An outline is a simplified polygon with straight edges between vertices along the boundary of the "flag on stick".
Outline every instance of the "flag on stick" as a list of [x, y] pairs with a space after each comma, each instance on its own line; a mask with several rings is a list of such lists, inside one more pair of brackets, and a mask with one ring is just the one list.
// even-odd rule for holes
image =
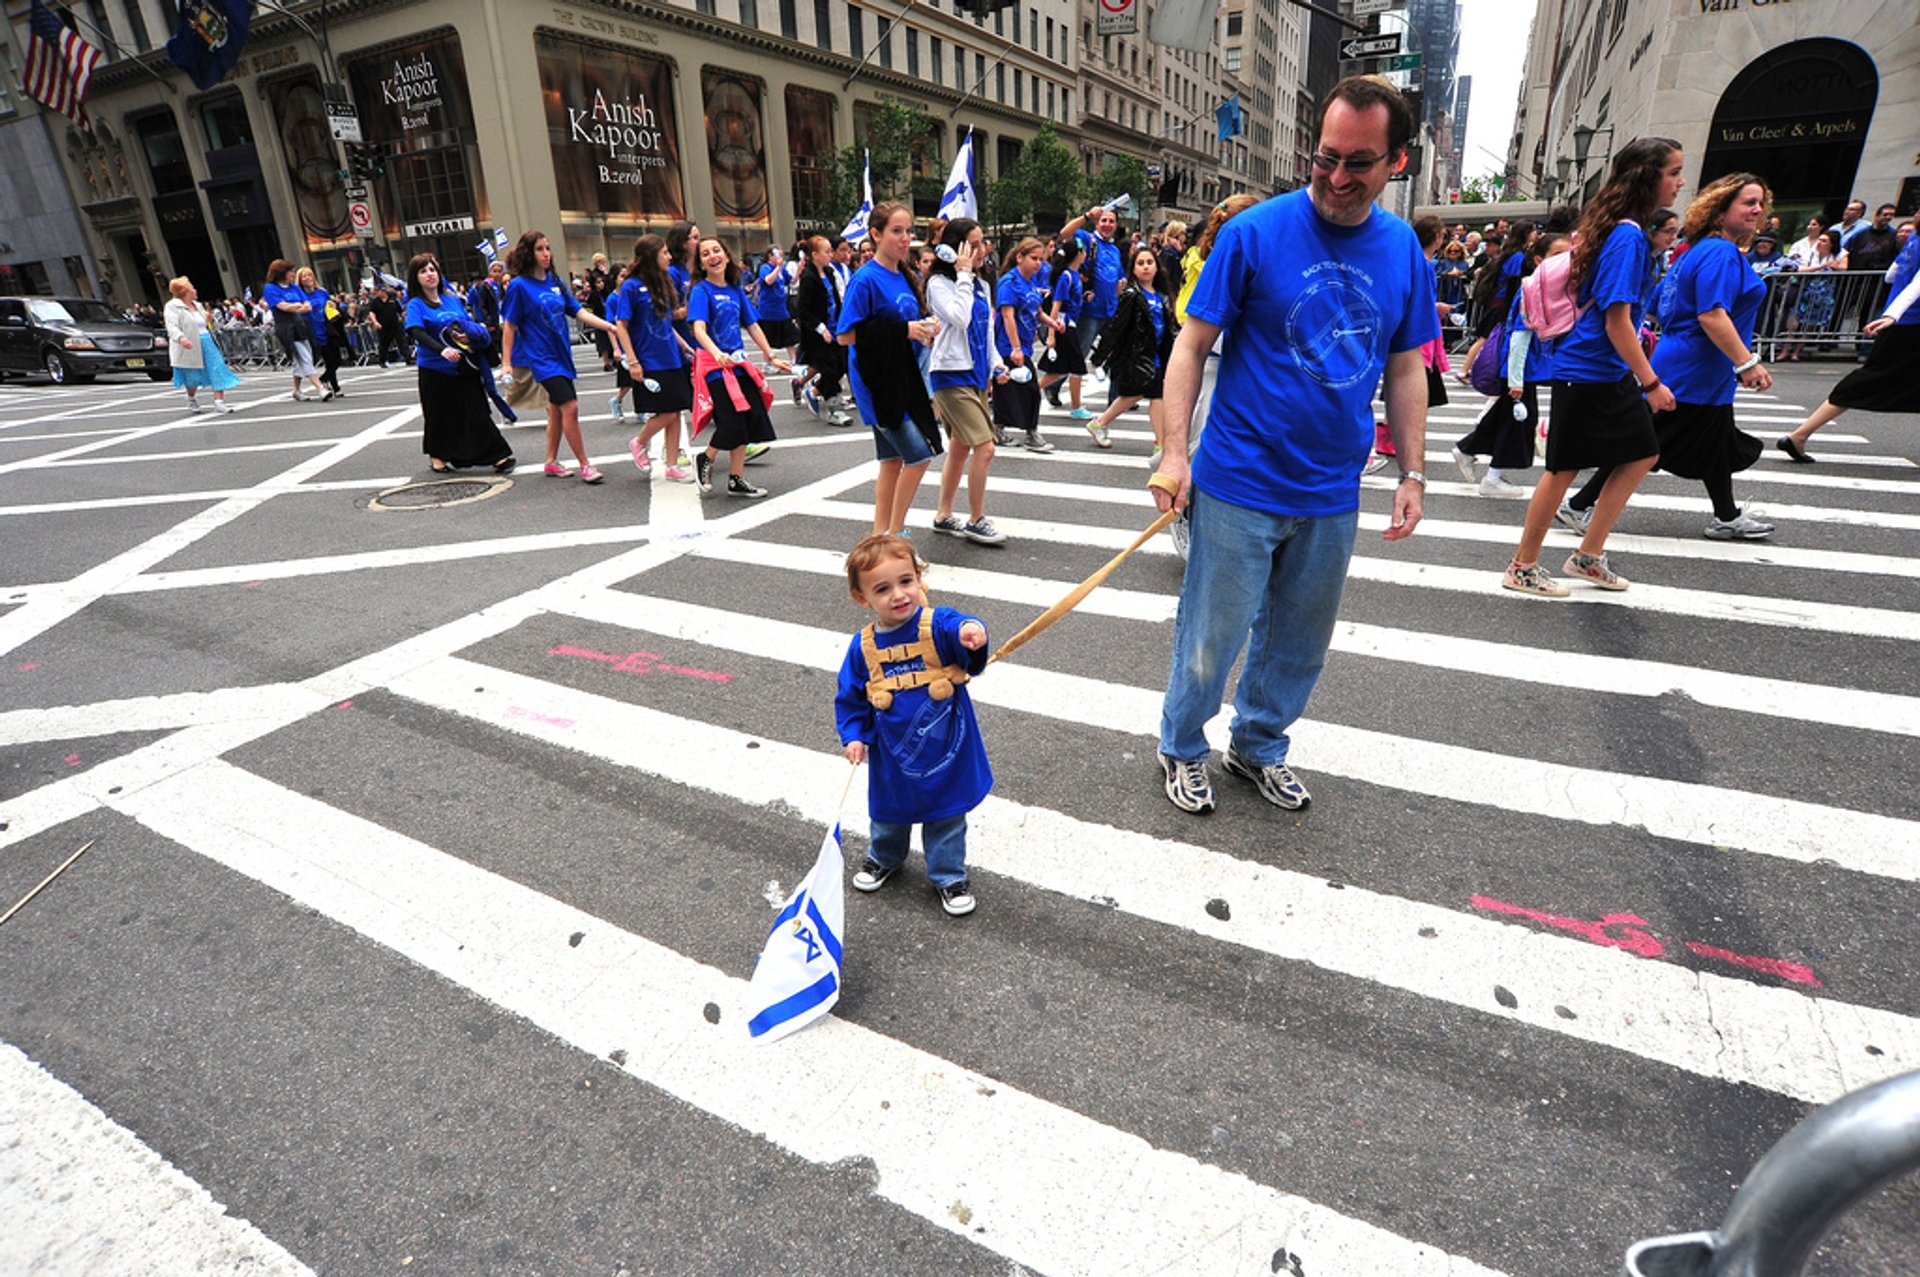
[[1208, 53], [1214, 41], [1218, 6], [1215, 0], [1159, 0], [1149, 24], [1148, 39], [1153, 43], [1190, 50], [1201, 55]]
[[979, 214], [977, 192], [972, 179], [972, 127], [960, 147], [949, 175], [936, 218], [945, 221], [963, 218], [978, 220]]
[[1170, 524], [1181, 512], [1171, 509], [1162, 514], [1129, 545], [1024, 628], [1007, 640], [990, 658], [990, 664], [1006, 657], [1068, 613], [1094, 589], [1098, 587], [1129, 556]]
[[844, 917], [843, 875], [844, 867], [838, 823], [825, 835], [814, 866], [794, 890], [775, 919], [753, 973], [748, 993], [749, 1032], [752, 1037], [770, 1041], [794, 1032], [826, 1014], [839, 999]]
[[868, 220], [874, 206], [871, 186], [870, 153], [863, 152], [863, 165], [862, 182], [863, 202], [842, 232], [842, 238], [851, 244], [859, 244], [869, 237]]
[[77, 127], [91, 128], [83, 105], [93, 73], [103, 55], [73, 29], [61, 23], [40, 0], [30, 0], [29, 39], [23, 84], [28, 95], [42, 104], [67, 116]]
[[166, 45], [169, 61], [184, 70], [199, 89], [207, 90], [219, 83], [237, 64], [248, 36], [252, 0], [180, 0], [176, 32]]

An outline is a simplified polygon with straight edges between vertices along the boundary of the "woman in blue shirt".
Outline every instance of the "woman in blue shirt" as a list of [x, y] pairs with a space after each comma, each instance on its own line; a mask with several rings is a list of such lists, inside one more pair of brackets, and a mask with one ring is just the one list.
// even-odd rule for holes
[[1044, 370], [1041, 385], [1046, 398], [1056, 408], [1061, 408], [1059, 383], [1066, 379], [1071, 400], [1071, 417], [1084, 421], [1094, 415], [1082, 406], [1082, 379], [1087, 370], [1078, 328], [1078, 320], [1084, 304], [1083, 284], [1078, 270], [1085, 261], [1085, 251], [1078, 239], [1061, 240], [1048, 266], [1047, 313], [1051, 321], [1045, 349], [1038, 360]]
[[618, 295], [629, 375], [635, 384], [634, 407], [646, 419], [641, 430], [630, 442], [630, 452], [642, 474], [652, 471], [648, 445], [653, 436], [664, 431], [663, 452], [666, 478], [672, 482], [692, 483], [693, 475], [681, 465], [681, 414], [692, 407], [692, 385], [688, 357], [690, 352], [670, 321], [676, 292], [668, 272], [671, 256], [664, 239], [656, 234], [639, 238]]
[[[713, 431], [704, 450], [695, 456], [695, 470], [701, 493], [712, 491], [712, 465], [719, 452], [728, 451], [730, 463], [726, 491], [729, 496], [757, 499], [768, 493], [744, 479], [743, 467], [751, 444], [769, 444], [776, 436], [767, 410], [769, 396], [762, 375], [745, 356], [746, 339], [749, 335], [769, 364], [791, 373], [791, 364], [774, 353], [759, 324], [754, 306], [741, 286], [742, 274], [724, 240], [710, 239], [700, 242], [701, 280], [692, 287], [688, 302], [688, 315], [696, 347], [694, 375], [708, 394]], [[696, 432], [704, 425], [697, 402], [694, 423]]]
[[293, 381], [292, 400], [303, 401], [302, 382], [310, 382], [320, 399], [332, 398], [315, 375], [313, 359], [313, 333], [308, 317], [311, 307], [296, 281], [295, 266], [284, 259], [276, 259], [269, 265], [262, 300], [271, 312], [276, 336], [288, 353]]
[[513, 452], [494, 423], [481, 378], [491, 376], [478, 352], [462, 350], [462, 326], [471, 320], [463, 302], [444, 289], [439, 261], [432, 253], [413, 256], [408, 265], [405, 328], [414, 341], [419, 396], [423, 415], [423, 449], [435, 474], [468, 466], [488, 465], [503, 475], [515, 467]]
[[1609, 180], [1582, 213], [1568, 278], [1585, 310], [1573, 328], [1557, 341], [1553, 407], [1543, 475], [1530, 500], [1523, 534], [1502, 582], [1504, 589], [1545, 597], [1565, 597], [1570, 590], [1543, 571], [1537, 557], [1569, 486], [1580, 468], [1614, 466], [1587, 522], [1579, 548], [1567, 559], [1563, 570], [1606, 590], [1625, 590], [1629, 582], [1611, 570], [1605, 552], [1606, 539], [1629, 498], [1660, 456], [1651, 414], [1672, 410], [1675, 396], [1653, 371], [1640, 344], [1639, 327], [1655, 278], [1648, 240], [1642, 226], [1657, 209], [1671, 204], [1683, 185], [1684, 156], [1678, 142], [1661, 138], [1636, 138], [1615, 155]]
[[296, 274], [296, 288], [309, 307], [307, 314], [314, 350], [321, 357], [322, 367], [319, 379], [327, 388], [322, 399], [343, 397], [338, 380], [340, 352], [334, 344], [326, 312], [330, 294], [318, 284], [317, 277], [311, 268], [301, 267]]
[[1885, 275], [1890, 290], [1880, 315], [1861, 328], [1863, 334], [1873, 339], [1867, 361], [1836, 384], [1824, 402], [1793, 432], [1775, 442], [1795, 463], [1813, 463], [1804, 448], [1813, 433], [1851, 407], [1875, 412], [1920, 413], [1920, 378], [1914, 371], [1920, 364], [1920, 255], [1920, 234], [1911, 235]]
[[1009, 369], [1009, 380], [995, 385], [992, 397], [995, 423], [1007, 433], [1008, 442], [1015, 431], [1023, 435], [1027, 450], [1044, 454], [1055, 449], [1039, 432], [1040, 387], [1035, 378], [1034, 359], [1043, 295], [1036, 279], [1047, 257], [1044, 245], [1036, 238], [1021, 239], [1009, 258], [1011, 268], [1002, 273], [997, 283], [998, 315], [994, 333], [996, 350]]
[[1129, 284], [1122, 292], [1112, 320], [1101, 332], [1090, 357], [1095, 365], [1108, 368], [1114, 398], [1100, 416], [1084, 424], [1098, 447], [1111, 448], [1110, 425], [1124, 412], [1147, 399], [1157, 461], [1163, 438], [1162, 397], [1166, 364], [1179, 326], [1170, 298], [1158, 290], [1160, 263], [1158, 254], [1144, 245], [1132, 253]]
[[[1739, 250], [1765, 220], [1771, 193], [1764, 181], [1753, 174], [1737, 173], [1713, 181], [1688, 207], [1681, 233], [1689, 246], [1660, 284], [1662, 335], [1651, 360], [1652, 371], [1674, 392], [1675, 408], [1655, 415], [1660, 470], [1704, 483], [1715, 513], [1704, 534], [1714, 540], [1761, 540], [1776, 530], [1734, 502], [1731, 476], [1753, 465], [1764, 449], [1761, 441], [1737, 428], [1733, 406], [1736, 384], [1764, 392], [1773, 381], [1752, 345], [1756, 323], [1767, 289]], [[1592, 505], [1609, 472], [1602, 468], [1567, 505], [1578, 511]]]
[[581, 324], [612, 334], [613, 326], [583, 307], [563, 280], [552, 271], [553, 251], [546, 234], [528, 230], [509, 253], [508, 268], [512, 276], [502, 307], [502, 378], [511, 381], [510, 368], [525, 368], [548, 396], [544, 472], [549, 477], [567, 477], [575, 472], [557, 459], [563, 435], [580, 463], [579, 477], [586, 484], [600, 484], [604, 476], [590, 463], [580, 428], [569, 316], [577, 317]]

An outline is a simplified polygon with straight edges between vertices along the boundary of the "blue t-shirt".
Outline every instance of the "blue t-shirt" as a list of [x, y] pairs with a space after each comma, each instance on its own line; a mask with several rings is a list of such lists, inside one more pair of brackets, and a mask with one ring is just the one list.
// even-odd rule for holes
[[1156, 346], [1165, 338], [1165, 301], [1158, 292], [1141, 289], [1140, 291], [1147, 305], [1154, 330]]
[[1358, 509], [1360, 475], [1374, 442], [1373, 394], [1390, 354], [1414, 350], [1439, 336], [1431, 271], [1410, 226], [1376, 206], [1365, 223], [1351, 228], [1324, 221], [1303, 189], [1267, 200], [1224, 223], [1188, 303], [1188, 316], [1225, 329], [1217, 385], [1192, 475], [1195, 485], [1216, 499], [1286, 517], [1320, 517]]
[[450, 292], [442, 291], [438, 305], [430, 305], [423, 296], [408, 299], [403, 320], [405, 328], [422, 328], [437, 336], [435, 344], [420, 342], [415, 345], [415, 361], [418, 368], [451, 375], [466, 371], [461, 363], [448, 363], [441, 353], [446, 344], [439, 341], [438, 336], [447, 325], [466, 320], [469, 316], [464, 304]]
[[[263, 300], [269, 309], [275, 312], [274, 322], [278, 322], [279, 315], [278, 306], [281, 302], [303, 302], [307, 300], [305, 294], [294, 285], [268, 284], [263, 289]], [[305, 315], [297, 313], [289, 313], [287, 318], [303, 321], [303, 331], [297, 336], [303, 339], [306, 335], [304, 328]]]
[[934, 391], [964, 387], [985, 388], [991, 383], [993, 362], [990, 353], [991, 332], [1000, 327], [995, 321], [996, 312], [992, 300], [992, 289], [978, 276], [972, 278], [974, 298], [966, 331], [972, 363], [970, 368], [963, 370], [932, 370], [929, 377], [930, 387]]
[[1699, 315], [1718, 308], [1726, 311], [1743, 343], [1751, 346], [1757, 316], [1767, 292], [1765, 283], [1755, 275], [1732, 242], [1715, 234], [1690, 247], [1669, 274], [1672, 301], [1663, 307], [1664, 333], [1652, 360], [1653, 370], [1682, 404], [1721, 405], [1733, 403], [1738, 382], [1731, 363], [1700, 327]]
[[[891, 318], [906, 323], [922, 318], [921, 306], [910, 285], [900, 272], [886, 268], [876, 258], [854, 272], [846, 288], [836, 325], [836, 335], [852, 332], [857, 324], [869, 318]], [[863, 420], [872, 423], [879, 420], [855, 357], [849, 360], [849, 380]]]
[[1631, 307], [1631, 321], [1636, 332], [1643, 321], [1655, 280], [1649, 241], [1640, 225], [1630, 222], [1620, 222], [1611, 230], [1587, 279], [1581, 284], [1579, 301], [1590, 304], [1572, 329], [1558, 340], [1555, 353], [1555, 377], [1566, 381], [1594, 384], [1610, 384], [1629, 376], [1631, 371], [1615, 349], [1605, 330], [1605, 309], [1623, 301]]
[[1508, 366], [1512, 341], [1519, 331], [1525, 330], [1531, 333], [1523, 372], [1523, 382], [1539, 383], [1554, 379], [1554, 341], [1532, 332], [1526, 317], [1522, 292], [1516, 289], [1509, 307], [1500, 354], [1500, 368], [1503, 380]]
[[639, 278], [631, 277], [623, 283], [619, 292], [621, 306], [634, 352], [644, 370], [651, 372], [677, 369], [685, 364], [685, 358], [675, 334], [670, 317], [656, 315], [650, 290]]
[[559, 377], [571, 380], [577, 376], [572, 355], [568, 318], [580, 310], [580, 302], [555, 274], [550, 272], [543, 280], [524, 275], [514, 277], [508, 284], [502, 309], [502, 321], [514, 325], [512, 367], [528, 369], [537, 382]]
[[619, 291], [608, 292], [602, 303], [602, 317], [610, 323], [617, 323], [625, 317]]
[[740, 286], [717, 285], [703, 279], [693, 287], [688, 304], [688, 322], [705, 322], [708, 337], [721, 351], [731, 355], [745, 350], [745, 330], [758, 322], [754, 306]]
[[1083, 231], [1077, 233], [1086, 253], [1086, 269], [1092, 281], [1092, 297], [1086, 304], [1084, 314], [1090, 318], [1106, 318], [1114, 314], [1123, 270], [1120, 246], [1094, 232]]
[[296, 290], [300, 295], [300, 299], [307, 301], [312, 307], [307, 316], [317, 346], [325, 346], [328, 340], [327, 322], [325, 310], [330, 294], [325, 290], [317, 287], [312, 290]]
[[[1888, 274], [1888, 300], [1896, 299], [1920, 271], [1920, 234], [1910, 236], [1907, 243], [1898, 255]], [[1911, 305], [1896, 323], [1900, 325], [1920, 325], [1920, 305]]]
[[[993, 778], [966, 685], [955, 687], [952, 697], [935, 701], [926, 687], [896, 691], [888, 710], [876, 711], [864, 693], [869, 674], [858, 634], [854, 635], [839, 674], [835, 702], [836, 724], [842, 744], [860, 741], [868, 745], [870, 819], [889, 823], [920, 823], [948, 819], [974, 809], [992, 788]], [[944, 663], [962, 666], [971, 675], [979, 675], [988, 664], [988, 646], [970, 652], [959, 643], [958, 632], [966, 622], [979, 620], [943, 606], [934, 609], [932, 632], [936, 652]], [[902, 626], [875, 634], [878, 649], [918, 641], [919, 609]], [[923, 660], [917, 658], [885, 666], [882, 676], [924, 668]]]
[[776, 321], [790, 319], [787, 294], [788, 275], [784, 263], [778, 264], [768, 263], [759, 270], [760, 285], [758, 311], [763, 319]]
[[1049, 301], [1060, 303], [1059, 319], [1070, 325], [1076, 322], [1085, 304], [1083, 285], [1078, 272], [1070, 269], [1062, 271], [1049, 290]]
[[[676, 289], [674, 304], [670, 309], [677, 309], [688, 301], [692, 282], [691, 276], [685, 267], [676, 262], [669, 265], [668, 274]], [[673, 325], [677, 332], [691, 345], [697, 346], [693, 338], [690, 319], [674, 319]]]
[[[1013, 308], [1022, 357], [1030, 359], [1033, 354], [1038, 316], [1043, 300], [1042, 292], [1036, 280], [1015, 269], [1001, 276], [998, 282], [996, 302], [1000, 308]], [[1003, 360], [1011, 360], [1013, 351], [1003, 318], [993, 324], [995, 345]]]

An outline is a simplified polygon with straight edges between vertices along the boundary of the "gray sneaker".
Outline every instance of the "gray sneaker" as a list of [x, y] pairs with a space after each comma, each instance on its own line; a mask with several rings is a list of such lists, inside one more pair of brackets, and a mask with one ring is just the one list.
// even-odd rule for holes
[[967, 539], [978, 544], [995, 545], [1004, 543], [1007, 539], [1006, 535], [998, 530], [989, 518], [984, 517], [968, 524], [962, 529], [962, 535]]
[[1555, 519], [1564, 527], [1576, 532], [1584, 533], [1590, 524], [1592, 516], [1592, 507], [1582, 510], [1575, 509], [1564, 499], [1556, 510]]
[[1479, 481], [1475, 466], [1475, 458], [1470, 454], [1465, 453], [1459, 446], [1455, 445], [1451, 450], [1451, 456], [1463, 478], [1468, 483], [1475, 483]]
[[1776, 531], [1776, 527], [1755, 517], [1751, 510], [1741, 510], [1733, 520], [1724, 521], [1714, 518], [1705, 529], [1704, 534], [1708, 539], [1721, 540], [1760, 540], [1769, 537]]
[[1050, 453], [1055, 450], [1054, 445], [1042, 436], [1038, 429], [1026, 431], [1025, 449], [1031, 452], [1038, 453]]
[[1189, 558], [1191, 530], [1189, 517], [1184, 513], [1174, 520], [1169, 530], [1176, 553], [1183, 562]]
[[1231, 774], [1252, 781], [1267, 801], [1285, 810], [1302, 810], [1310, 804], [1311, 797], [1306, 788], [1284, 764], [1257, 766], [1241, 758], [1233, 749], [1229, 748], [1223, 759], [1224, 769]]
[[956, 515], [949, 515], [944, 517], [936, 517], [931, 523], [931, 527], [936, 532], [955, 537], [964, 537], [967, 525]]
[[1158, 757], [1163, 770], [1165, 791], [1169, 801], [1182, 810], [1194, 814], [1209, 814], [1216, 808], [1206, 760], [1176, 760], [1159, 753]]

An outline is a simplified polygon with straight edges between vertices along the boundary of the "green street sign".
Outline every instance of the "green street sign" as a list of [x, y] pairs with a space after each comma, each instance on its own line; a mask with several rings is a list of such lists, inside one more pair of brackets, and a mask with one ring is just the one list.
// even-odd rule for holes
[[1420, 69], [1423, 62], [1423, 54], [1415, 52], [1379, 59], [1375, 70], [1381, 73], [1408, 71]]

